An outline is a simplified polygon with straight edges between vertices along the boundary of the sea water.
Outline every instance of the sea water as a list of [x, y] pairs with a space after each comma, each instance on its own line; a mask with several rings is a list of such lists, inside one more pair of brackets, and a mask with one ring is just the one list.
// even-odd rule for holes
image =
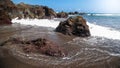
[[90, 14], [92, 15], [88, 14], [83, 16], [89, 23], [88, 24], [90, 27], [91, 32], [92, 36], [96, 36], [105, 37], [111, 39], [116, 39], [120, 40], [120, 14]]
[[113, 28], [117, 30], [120, 30], [120, 14], [101, 14], [93, 13], [95, 14], [90, 14], [84, 15], [84, 18], [91, 23], [92, 23], [102, 26]]

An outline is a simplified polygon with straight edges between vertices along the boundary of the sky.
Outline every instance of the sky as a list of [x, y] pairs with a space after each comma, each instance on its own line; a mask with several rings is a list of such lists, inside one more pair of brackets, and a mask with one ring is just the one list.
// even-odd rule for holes
[[54, 9], [56, 11], [60, 11], [58, 12], [63, 11], [69, 12], [72, 11], [86, 12], [89, 13], [120, 13], [120, 3], [119, 5], [120, 1], [120, 0], [12, 0], [13, 2], [17, 4], [21, 2], [23, 2], [27, 4], [38, 5], [42, 5], [47, 6]]

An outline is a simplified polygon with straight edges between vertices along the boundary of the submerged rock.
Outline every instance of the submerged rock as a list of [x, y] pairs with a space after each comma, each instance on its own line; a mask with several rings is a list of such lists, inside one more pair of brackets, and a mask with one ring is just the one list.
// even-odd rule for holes
[[86, 24], [86, 20], [84, 19], [82, 18], [84, 17], [78, 16], [76, 17], [71, 17], [66, 20], [67, 21], [60, 22], [60, 23], [56, 29], [54, 30], [57, 32], [58, 32], [68, 35], [74, 35], [83, 37], [90, 36], [89, 26]]
[[51, 41], [48, 40], [43, 38], [40, 38], [32, 40], [23, 40], [19, 38], [12, 38], [8, 41], [11, 42], [13, 44], [19, 44], [23, 45], [22, 48], [25, 53], [38, 52], [42, 54], [44, 54], [50, 56], [60, 57], [64, 57], [66, 55], [62, 47], [59, 46]]

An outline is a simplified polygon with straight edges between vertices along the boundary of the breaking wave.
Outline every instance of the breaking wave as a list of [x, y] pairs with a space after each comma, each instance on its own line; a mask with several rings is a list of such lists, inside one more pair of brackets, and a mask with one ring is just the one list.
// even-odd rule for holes
[[120, 40], [120, 31], [118, 31], [114, 29], [107, 27], [100, 26], [95, 24], [88, 23], [88, 24], [90, 28], [91, 35], [94, 36], [104, 37], [109, 39], [113, 39]]

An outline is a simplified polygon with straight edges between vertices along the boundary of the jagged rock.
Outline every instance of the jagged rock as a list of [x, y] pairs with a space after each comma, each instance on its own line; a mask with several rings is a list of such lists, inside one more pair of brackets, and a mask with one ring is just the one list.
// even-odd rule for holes
[[60, 32], [67, 35], [71, 35], [82, 36], [83, 37], [90, 36], [89, 26], [86, 24], [86, 20], [84, 19], [82, 18], [84, 17], [78, 16], [76, 17], [71, 17], [65, 21], [64, 22], [60, 22], [59, 26], [57, 27], [55, 31]]
[[67, 18], [68, 16], [69, 15], [65, 12], [59, 12], [61, 13], [57, 13], [57, 17], [60, 18]]
[[46, 39], [42, 38], [40, 38], [32, 40], [23, 40], [19, 38], [12, 38], [8, 41], [11, 42], [13, 44], [20, 44], [24, 45], [22, 48], [24, 52], [28, 53], [32, 52], [36, 52], [36, 51], [49, 56], [62, 57], [64, 57], [66, 55], [63, 49], [63, 48], [52, 42]]

